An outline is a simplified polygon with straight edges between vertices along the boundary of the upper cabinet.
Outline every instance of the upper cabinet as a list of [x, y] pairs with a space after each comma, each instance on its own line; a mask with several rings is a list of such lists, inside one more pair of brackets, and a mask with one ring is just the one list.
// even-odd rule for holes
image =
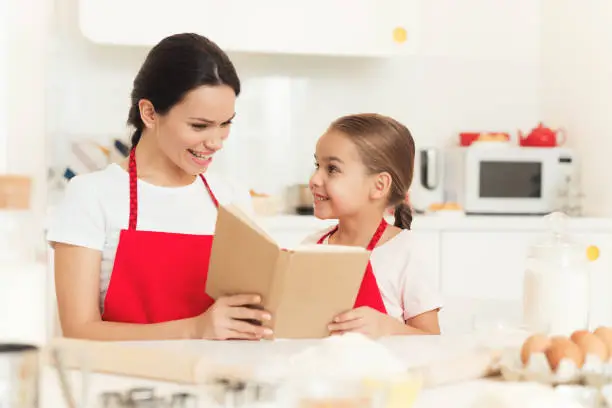
[[387, 56], [411, 54], [416, 52], [419, 41], [419, 0], [316, 0], [302, 1], [290, 0], [183, 0], [161, 1], [139, 0], [79, 0], [79, 22], [81, 30], [85, 37], [94, 42], [103, 44], [152, 46], [168, 35], [184, 32], [195, 32], [210, 38], [226, 51], [268, 53], [351, 56]]

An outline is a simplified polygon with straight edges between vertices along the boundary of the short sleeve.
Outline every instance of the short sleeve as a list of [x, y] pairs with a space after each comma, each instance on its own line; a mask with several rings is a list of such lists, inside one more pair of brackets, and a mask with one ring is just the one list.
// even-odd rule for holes
[[49, 214], [47, 234], [47, 241], [51, 243], [56, 242], [79, 246], [102, 251], [105, 243], [105, 224], [104, 214], [97, 195], [95, 185], [90, 180], [83, 176], [76, 176], [69, 181], [60, 204]]
[[434, 279], [435, 270], [429, 266], [431, 263], [421, 257], [418, 251], [411, 251], [410, 257], [405, 265], [404, 270], [400, 279], [401, 283], [401, 291], [403, 310], [403, 318], [405, 321], [424, 313], [434, 310], [442, 309], [443, 305], [443, 300], [433, 281]]

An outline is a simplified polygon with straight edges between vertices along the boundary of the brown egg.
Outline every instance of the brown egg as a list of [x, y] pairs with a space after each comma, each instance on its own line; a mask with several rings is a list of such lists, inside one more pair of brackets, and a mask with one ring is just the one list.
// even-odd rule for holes
[[525, 340], [521, 349], [521, 361], [525, 366], [528, 362], [531, 354], [540, 352], [544, 353], [551, 343], [550, 339], [546, 335], [542, 334], [534, 334]]
[[597, 328], [594, 332], [594, 334], [598, 337], [603, 340], [607, 347], [609, 357], [612, 357], [612, 328], [602, 326], [602, 327]]
[[592, 354], [597, 356], [603, 361], [607, 361], [609, 354], [608, 348], [605, 342], [601, 338], [594, 334], [590, 332], [585, 330], [580, 330], [582, 331], [577, 331], [572, 334], [571, 339], [573, 342], [579, 346], [585, 356], [588, 354]]
[[558, 336], [552, 338], [550, 347], [546, 351], [546, 356], [550, 366], [553, 371], [556, 371], [562, 359], [566, 358], [572, 360], [579, 369], [583, 366], [585, 357], [580, 347], [576, 343], [565, 337]]

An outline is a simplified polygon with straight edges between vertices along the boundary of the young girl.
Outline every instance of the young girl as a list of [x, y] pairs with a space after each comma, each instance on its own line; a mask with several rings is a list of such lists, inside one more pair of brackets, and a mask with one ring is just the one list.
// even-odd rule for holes
[[[316, 170], [310, 181], [310, 187], [315, 200], [314, 215], [321, 219], [338, 219], [338, 225], [310, 237], [306, 242], [323, 244], [361, 246], [373, 251], [353, 310], [340, 314], [329, 325], [330, 333], [360, 332], [373, 337], [412, 334], [439, 334], [438, 312], [442, 305], [439, 294], [427, 284], [427, 269], [418, 261], [410, 228], [412, 217], [410, 208], [404, 201], [413, 177], [415, 146], [410, 131], [402, 124], [391, 118], [375, 114], [359, 114], [342, 117], [333, 122], [327, 131], [318, 141], [315, 154]], [[395, 207], [395, 226], [388, 225], [384, 219], [385, 209]]]

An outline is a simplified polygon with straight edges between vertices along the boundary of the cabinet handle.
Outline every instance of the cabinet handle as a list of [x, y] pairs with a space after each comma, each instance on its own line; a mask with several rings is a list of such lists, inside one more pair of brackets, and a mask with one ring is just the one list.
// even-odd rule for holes
[[406, 42], [407, 38], [407, 32], [405, 28], [403, 27], [396, 27], [393, 31], [393, 38], [394, 42], [398, 43], [402, 43]]
[[600, 251], [598, 247], [594, 245], [591, 245], [587, 247], [587, 259], [590, 261], [594, 261], [598, 259], [600, 254]]

